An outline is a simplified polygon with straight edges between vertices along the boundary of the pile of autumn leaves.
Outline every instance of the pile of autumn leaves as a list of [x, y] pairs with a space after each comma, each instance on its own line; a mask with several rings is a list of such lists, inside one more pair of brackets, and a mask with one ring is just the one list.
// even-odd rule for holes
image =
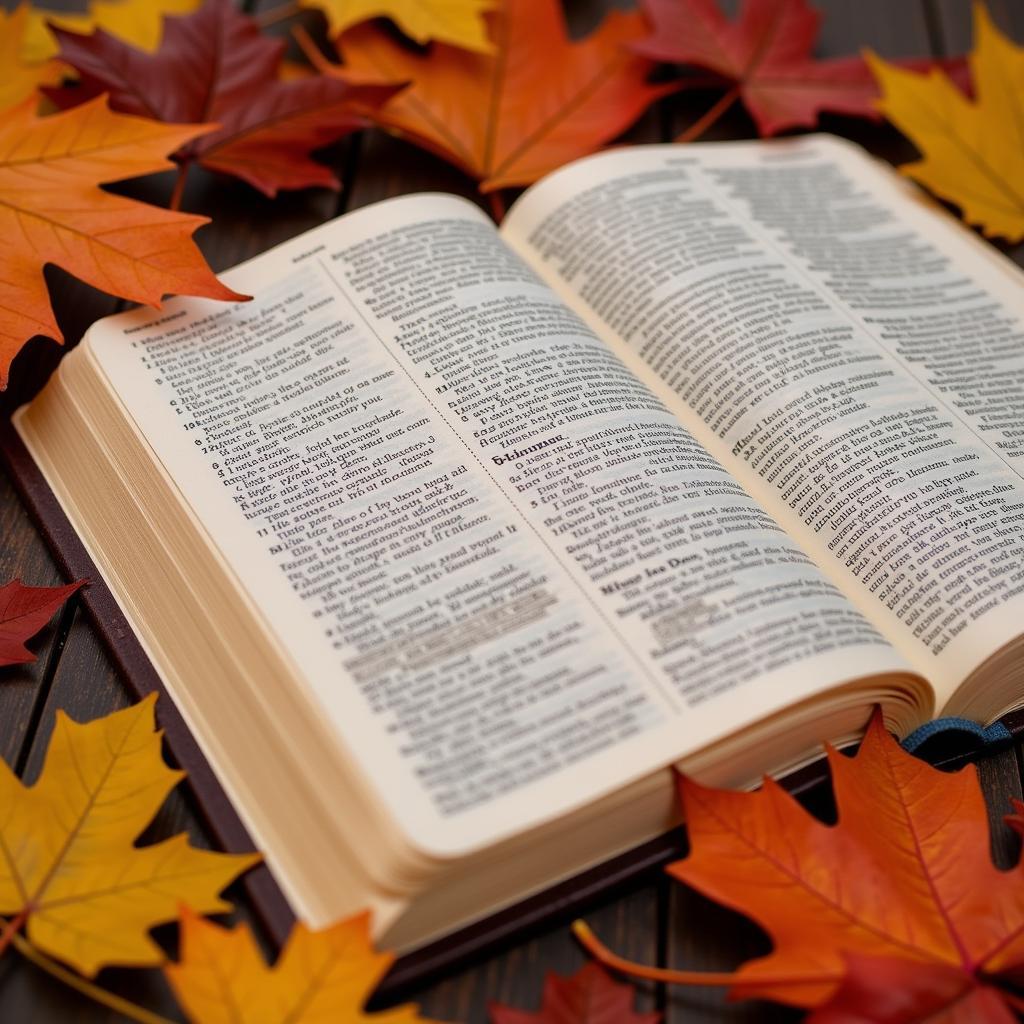
[[[1016, 179], [1024, 168], [1024, 131], [1014, 105], [1024, 84], [1024, 59], [979, 10], [972, 99], [962, 61], [925, 73], [928, 62], [812, 58], [820, 18], [804, 0], [746, 0], [736, 20], [725, 18], [714, 0], [642, 0], [642, 10], [612, 13], [583, 40], [569, 40], [558, 0], [296, 0], [263, 16], [274, 22], [304, 6], [324, 12], [340, 63], [328, 59], [299, 31], [312, 66], [284, 61], [285, 41], [270, 38], [229, 0], [120, 0], [94, 0], [88, 16], [56, 16], [24, 5], [0, 22], [0, 230], [6, 242], [0, 258], [0, 388], [16, 353], [35, 334], [62, 340], [42, 274], [47, 263], [60, 266], [91, 285], [130, 301], [156, 305], [171, 292], [241, 300], [214, 277], [191, 237], [205, 219], [179, 212], [186, 175], [193, 164], [240, 179], [263, 192], [340, 184], [334, 173], [310, 154], [351, 131], [376, 125], [452, 162], [489, 193], [530, 184], [546, 172], [615, 140], [664, 94], [696, 84], [722, 86], [722, 98], [686, 135], [694, 136], [733, 102], [743, 102], [762, 135], [815, 126], [821, 110], [877, 118], [880, 81], [886, 94], [880, 108], [928, 154], [907, 170], [992, 233], [1016, 237], [1024, 233], [1024, 202]], [[178, 167], [178, 182], [165, 209], [126, 199], [99, 186]], [[702, 72], [653, 85], [649, 79], [657, 61]], [[410, 40], [367, 16], [386, 12]]]

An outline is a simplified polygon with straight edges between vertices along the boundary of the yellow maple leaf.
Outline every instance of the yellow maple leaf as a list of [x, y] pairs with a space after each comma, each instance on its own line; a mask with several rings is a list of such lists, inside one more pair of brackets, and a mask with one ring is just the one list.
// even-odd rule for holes
[[935, 68], [925, 75], [901, 69], [870, 53], [866, 56], [883, 92], [878, 109], [920, 149], [923, 158], [899, 169], [962, 210], [964, 218], [987, 233], [1017, 240], [1024, 236], [1024, 48], [1016, 45], [996, 29], [983, 5], [976, 4], [974, 14], [974, 49], [969, 59], [975, 99], [968, 99], [945, 73]]
[[483, 13], [497, 6], [497, 0], [300, 0], [300, 7], [321, 9], [328, 19], [330, 34], [334, 37], [353, 25], [377, 17], [386, 17], [395, 22], [404, 33], [421, 45], [433, 39], [460, 48], [481, 52], [492, 52], [493, 47], [488, 38]]
[[25, 922], [31, 943], [91, 976], [108, 964], [142, 966], [163, 963], [165, 954], [147, 933], [153, 926], [175, 919], [183, 902], [204, 913], [231, 909], [217, 894], [258, 859], [258, 855], [230, 855], [192, 848], [184, 834], [143, 848], [132, 845], [184, 773], [168, 768], [161, 755], [161, 733], [154, 730], [154, 694], [142, 702], [86, 724], [75, 723], [60, 711], [39, 780], [28, 788], [0, 759], [0, 914], [11, 915], [17, 924]]
[[0, 68], [4, 69], [0, 82], [0, 110], [15, 105], [34, 93], [39, 86], [59, 84], [62, 77], [62, 66], [52, 59], [29, 64], [22, 56], [25, 35], [31, 21], [31, 14], [28, 2], [23, 2], [10, 14], [0, 8]]
[[86, 13], [70, 13], [39, 8], [32, 9], [22, 47], [21, 56], [25, 62], [37, 62], [53, 56], [58, 52], [58, 46], [47, 26], [48, 22], [77, 33], [87, 33], [100, 28], [137, 47], [150, 52], [156, 50], [160, 42], [164, 17], [186, 15], [197, 9], [202, 0], [92, 0]]
[[230, 930], [204, 920], [186, 908], [181, 917], [181, 963], [165, 965], [164, 970], [191, 1024], [310, 1024], [335, 1020], [347, 1024], [432, 1024], [417, 1014], [416, 1006], [408, 1005], [372, 1015], [363, 1014], [362, 1006], [394, 959], [391, 954], [374, 952], [370, 937], [370, 916], [367, 911], [316, 933], [297, 923], [276, 964], [267, 967], [248, 928], [242, 924]]

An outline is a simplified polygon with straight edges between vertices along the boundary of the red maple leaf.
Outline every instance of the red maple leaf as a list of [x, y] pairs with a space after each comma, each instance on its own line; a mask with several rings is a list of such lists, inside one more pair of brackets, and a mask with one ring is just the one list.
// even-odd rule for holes
[[563, 977], [550, 972], [545, 981], [541, 1010], [535, 1013], [512, 1008], [493, 1002], [489, 1006], [491, 1024], [657, 1024], [661, 1016], [657, 1013], [636, 1013], [633, 1009], [635, 994], [633, 987], [624, 983], [616, 983], [598, 964], [588, 963], [571, 977]]
[[[654, 32], [633, 46], [638, 52], [660, 61], [699, 66], [720, 75], [730, 87], [725, 105], [739, 97], [753, 118], [762, 137], [791, 128], [815, 126], [822, 111], [879, 119], [875, 104], [880, 93], [870, 70], [861, 56], [816, 59], [811, 55], [822, 16], [804, 0], [745, 0], [735, 20], [725, 17], [716, 0], [642, 0]], [[962, 82], [967, 73], [963, 60], [943, 63]], [[923, 69], [934, 63], [929, 60], [898, 61], [902, 66]]]
[[852, 956], [847, 958], [846, 975], [832, 998], [808, 1017], [807, 1024], [1014, 1024], [1016, 1017], [1006, 1005], [996, 989], [969, 977], [956, 968], [937, 964], [923, 964], [897, 959]]
[[986, 806], [974, 765], [948, 774], [905, 752], [886, 730], [877, 710], [855, 758], [828, 749], [838, 820], [832, 827], [812, 817], [778, 784], [768, 779], [757, 792], [735, 792], [705, 787], [683, 776], [679, 784], [691, 847], [690, 856], [667, 867], [671, 876], [759, 923], [772, 940], [772, 951], [728, 973], [686, 972], [631, 964], [609, 953], [584, 926], [576, 925], [577, 936], [607, 966], [648, 979], [688, 985], [729, 985], [735, 997], [762, 998], [820, 1011], [815, 1024], [965, 1024], [969, 1021], [1003, 1024], [1024, 1007], [1019, 991], [1024, 974], [1024, 864], [1002, 872], [991, 861]]
[[365, 84], [319, 76], [282, 81], [278, 76], [286, 44], [263, 34], [257, 21], [240, 13], [230, 0], [208, 0], [194, 15], [166, 18], [161, 46], [154, 54], [139, 50], [100, 29], [87, 36], [50, 26], [60, 43], [60, 58], [75, 68], [81, 78], [78, 86], [47, 90], [47, 94], [63, 107], [107, 91], [112, 109], [171, 123], [217, 122], [220, 129], [193, 141], [173, 155], [184, 166], [194, 161], [211, 170], [241, 178], [270, 197], [279, 190], [319, 186], [338, 188], [339, 182], [333, 171], [312, 159], [310, 152], [368, 124], [365, 112], [383, 103], [401, 87], [393, 84]]
[[27, 587], [17, 578], [0, 588], [0, 666], [27, 663], [36, 660], [36, 655], [25, 646], [25, 642], [41, 630], [70, 595], [84, 585], [85, 579], [60, 587]]

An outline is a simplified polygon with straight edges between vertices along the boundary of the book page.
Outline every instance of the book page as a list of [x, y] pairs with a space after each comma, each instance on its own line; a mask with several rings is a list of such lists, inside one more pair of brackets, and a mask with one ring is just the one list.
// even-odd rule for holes
[[556, 173], [526, 194], [507, 219], [504, 235], [621, 353], [705, 443], [938, 688], [942, 700], [989, 655], [1020, 633], [1024, 614], [1024, 428], [1024, 339], [1020, 277], [853, 144], [826, 136], [767, 142], [633, 148], [591, 158]]
[[418, 843], [435, 855], [452, 855], [561, 814], [824, 687], [875, 673], [906, 671], [907, 665], [663, 405], [501, 240], [477, 208], [453, 197], [408, 197], [361, 210], [315, 230], [225, 275], [231, 286], [258, 296], [250, 305], [174, 299], [163, 312], [137, 311], [106, 321], [90, 337], [91, 351], [154, 452], [306, 682], [308, 694], [366, 768], [382, 802]]

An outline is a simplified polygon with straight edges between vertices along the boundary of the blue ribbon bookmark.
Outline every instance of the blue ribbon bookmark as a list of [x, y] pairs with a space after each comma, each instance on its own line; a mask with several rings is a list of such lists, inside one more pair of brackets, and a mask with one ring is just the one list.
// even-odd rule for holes
[[1008, 741], [1013, 738], [1010, 732], [1002, 723], [997, 722], [987, 727], [983, 727], [977, 723], [968, 719], [956, 717], [943, 717], [924, 724], [908, 735], [902, 742], [903, 748], [910, 752], [914, 752], [925, 742], [935, 736], [951, 733], [959, 733], [972, 736], [984, 746]]

